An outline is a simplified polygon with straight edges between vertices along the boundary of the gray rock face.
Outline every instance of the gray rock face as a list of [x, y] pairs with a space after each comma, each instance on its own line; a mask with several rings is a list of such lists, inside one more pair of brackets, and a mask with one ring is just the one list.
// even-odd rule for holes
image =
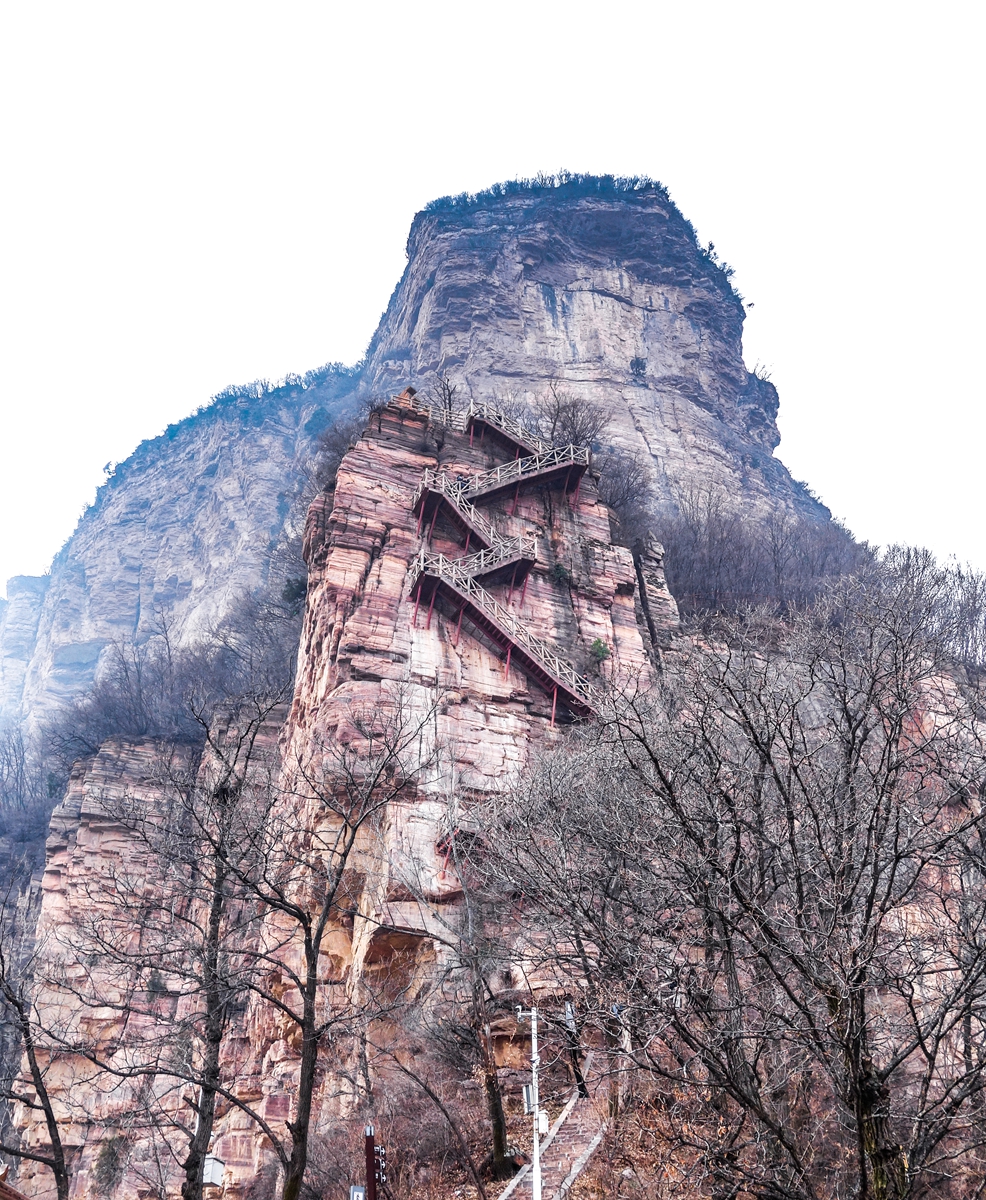
[[222, 618], [238, 597], [263, 583], [272, 547], [280, 537], [300, 495], [314, 433], [330, 422], [338, 408], [338, 394], [350, 390], [353, 378], [347, 373], [314, 388], [286, 387], [265, 395], [230, 397], [141, 446], [104, 486], [52, 566], [50, 580], [12, 581], [10, 601], [0, 629], [3, 711], [8, 721], [21, 718], [29, 731], [91, 684], [110, 645], [130, 639], [140, 639], [166, 622], [178, 642], [193, 640]]
[[779, 400], [774, 386], [745, 370], [740, 342], [745, 311], [726, 274], [696, 242], [694, 231], [659, 187], [630, 192], [573, 184], [458, 202], [417, 215], [408, 240], [409, 263], [369, 350], [359, 390], [368, 395], [389, 395], [409, 381], [420, 387], [444, 371], [473, 398], [531, 401], [554, 381], [570, 393], [596, 402], [612, 415], [606, 441], [647, 455], [658, 494], [670, 498], [681, 490], [719, 488], [760, 508], [782, 505], [823, 521], [830, 515], [798, 486], [772, 453], [779, 440], [775, 422]]
[[8, 599], [0, 611], [0, 725], [15, 721], [19, 715], [25, 676], [35, 648], [37, 631], [43, 605], [50, 581], [48, 577], [17, 576], [9, 580], [7, 585]]
[[0, 629], [0, 713], [36, 724], [89, 686], [113, 641], [146, 635], [166, 614], [178, 638], [193, 638], [222, 616], [237, 595], [262, 583], [271, 543], [281, 536], [301, 487], [302, 465], [316, 432], [361, 396], [388, 397], [410, 383], [425, 390], [442, 371], [460, 384], [464, 396], [531, 402], [553, 382], [608, 409], [612, 420], [604, 441], [637, 451], [653, 466], [653, 483], [659, 496], [715, 487], [762, 510], [779, 505], [824, 521], [829, 514], [800, 488], [772, 452], [778, 441], [776, 390], [747, 371], [741, 356], [743, 308], [725, 273], [698, 245], [691, 227], [658, 186], [635, 191], [585, 182], [553, 188], [529, 188], [436, 207], [415, 217], [408, 245], [409, 261], [360, 371], [330, 370], [264, 393], [229, 396], [142, 446], [116, 471], [53, 564], [48, 588], [23, 580], [14, 586]]

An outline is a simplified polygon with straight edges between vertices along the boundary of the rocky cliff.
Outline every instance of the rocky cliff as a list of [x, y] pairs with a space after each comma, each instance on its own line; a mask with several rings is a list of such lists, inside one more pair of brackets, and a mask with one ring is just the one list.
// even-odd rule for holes
[[[299, 764], [359, 745], [369, 729], [410, 722], [422, 731], [407, 769], [415, 785], [388, 809], [352, 870], [350, 908], [333, 925], [326, 952], [335, 987], [326, 1004], [353, 997], [363, 978], [393, 969], [406, 991], [436, 956], [428, 917], [457, 904], [459, 882], [447, 868], [449, 832], [462, 813], [450, 810], [450, 796], [485, 796], [516, 775], [537, 746], [555, 741], [566, 722], [590, 716], [608, 682], [649, 680], [677, 620], [664, 580], [660, 544], [651, 539], [632, 552], [614, 543], [588, 447], [547, 445], [523, 427], [523, 411], [553, 386], [600, 406], [611, 418], [602, 443], [638, 453], [660, 497], [691, 489], [722, 489], [755, 509], [797, 510], [818, 521], [828, 518], [774, 458], [777, 393], [746, 370], [741, 358], [742, 302], [661, 187], [582, 180], [555, 187], [532, 186], [439, 204], [415, 218], [407, 268], [360, 369], [229, 396], [141, 448], [110, 478], [44, 581], [17, 584], [4, 613], [0, 649], [6, 714], [34, 726], [89, 685], [113, 641], [142, 637], [164, 620], [181, 640], [202, 636], [239, 595], [264, 583], [272, 548], [297, 510], [314, 436], [363, 399], [386, 397], [339, 467], [334, 486], [310, 505], [304, 532], [308, 587], [294, 701], [280, 738], [285, 829], [305, 830], [314, 820]], [[111, 878], [129, 847], [103, 810], [107, 795], [160, 800], [147, 746], [111, 746], [78, 772], [53, 822], [39, 923], [47, 939], [69, 946], [77, 923], [93, 920], [92, 878]], [[138, 1174], [154, 1159], [147, 1138], [115, 1127], [131, 1097], [107, 1093], [70, 1055], [51, 1076], [76, 1158], [75, 1198], [100, 1196], [99, 1158], [110, 1138]], [[298, 1038], [282, 1018], [258, 1000], [240, 1014], [235, 1032], [236, 1096], [282, 1130], [298, 1087]], [[250, 1118], [234, 1106], [221, 1111], [214, 1149], [226, 1164], [227, 1197], [242, 1197], [270, 1165], [269, 1147]], [[318, 1082], [316, 1129], [326, 1129], [351, 1099], [351, 1076], [341, 1067]], [[90, 1036], [114, 1045], [127, 1022], [117, 1011], [91, 1014]], [[442, 374], [458, 385], [453, 413], [428, 406], [429, 392]], [[27, 1145], [43, 1136], [34, 1115], [18, 1114]], [[129, 1194], [157, 1194], [131, 1181]]]
[[643, 455], [659, 496], [712, 487], [761, 509], [779, 505], [824, 521], [828, 517], [772, 454], [777, 444], [775, 388], [746, 370], [740, 353], [744, 309], [727, 276], [659, 185], [582, 179], [493, 189], [486, 194], [435, 203], [415, 218], [408, 243], [408, 265], [359, 370], [321, 372], [273, 390], [235, 393], [142, 446], [112, 475], [53, 564], [49, 581], [16, 584], [0, 637], [3, 714], [36, 723], [89, 685], [111, 641], [141, 635], [165, 614], [187, 638], [204, 631], [237, 593], [261, 583], [270, 544], [281, 535], [297, 495], [312, 434], [360, 397], [388, 397], [410, 382], [425, 390], [441, 372], [456, 380], [460, 397], [525, 406], [554, 384], [600, 405], [612, 416], [605, 440]]
[[576, 180], [556, 186], [493, 189], [488, 193], [436, 202], [414, 219], [408, 243], [408, 266], [369, 349], [359, 388], [364, 394], [390, 393], [409, 379], [419, 386], [442, 371], [451, 375], [473, 399], [533, 401], [552, 381], [598, 404], [612, 416], [607, 439], [648, 456], [659, 495], [672, 498], [680, 489], [719, 488], [756, 505], [793, 507], [819, 520], [828, 516], [772, 455], [778, 443], [776, 388], [747, 370], [742, 357], [743, 301], [730, 284], [729, 271], [697, 243], [695, 233], [660, 185]]
[[107, 479], [44, 579], [19, 577], [8, 584], [9, 602], [0, 622], [0, 715], [9, 722], [19, 719], [34, 727], [89, 686], [111, 644], [142, 639], [166, 622], [178, 641], [199, 638], [243, 595], [264, 584], [272, 556], [301, 494], [315, 436], [333, 420], [353, 382], [352, 372], [329, 370], [275, 389], [255, 386], [220, 397], [213, 405], [143, 445]]
[[[612, 544], [608, 512], [598, 499], [588, 454], [575, 447], [520, 456], [514, 425], [486, 407], [438, 423], [407, 393], [376, 411], [362, 437], [341, 462], [334, 489], [312, 503], [304, 535], [309, 585], [295, 696], [281, 735], [282, 773], [276, 817], [285, 831], [315, 830], [323, 820], [304, 765], [396, 728], [417, 730], [402, 749], [402, 764], [413, 784], [362, 836], [351, 870], [351, 903], [337, 907], [323, 951], [327, 974], [324, 1003], [339, 1005], [368, 979], [422, 992], [434, 974], [436, 929], [451, 928], [449, 912], [459, 901], [462, 886], [447, 861], [450, 830], [470, 819], [459, 798], [488, 795], [517, 777], [534, 747], [558, 740], [565, 722], [590, 713], [610, 681], [646, 682], [676, 620], [653, 545], [636, 565], [629, 550]], [[152, 812], [161, 801], [162, 771], [151, 745], [110, 745], [76, 775], [52, 822], [38, 931], [58, 952], [60, 977], [73, 980], [84, 973], [71, 956], [81, 928], [107, 927], [121, 877], [154, 879], [155, 869], [111, 812], [128, 795]], [[125, 1194], [154, 1195], [154, 1186], [175, 1188], [174, 1167], [152, 1182], [163, 1155], [134, 1122], [135, 1086], [101, 1076], [79, 1057], [59, 1052], [48, 1074], [75, 1165], [74, 1198], [99, 1196], [107, 1142], [122, 1148], [117, 1180]], [[279, 1130], [291, 1116], [298, 1085], [299, 1043], [282, 1011], [257, 992], [229, 1042], [236, 1095]], [[61, 984], [40, 994], [42, 1023], [83, 1032], [87, 1043], [128, 1062], [128, 1037], [145, 1038], [156, 1019], [165, 1030], [173, 1011], [143, 1003], [139, 1019], [107, 1001], [79, 1016]], [[272, 1163], [268, 1140], [244, 1110], [222, 1105], [213, 1149], [225, 1165], [226, 1197], [242, 1197]], [[316, 1141], [351, 1107], [352, 1077], [344, 1062], [322, 1071], [316, 1098]], [[38, 1117], [22, 1109], [17, 1116], [26, 1146], [44, 1143]], [[279, 937], [276, 956], [296, 966], [297, 941]], [[27, 1164], [21, 1181], [42, 1188], [45, 1172]], [[117, 965], [111, 991], [122, 996], [134, 992]], [[276, 995], [288, 1004], [294, 995], [287, 980]]]

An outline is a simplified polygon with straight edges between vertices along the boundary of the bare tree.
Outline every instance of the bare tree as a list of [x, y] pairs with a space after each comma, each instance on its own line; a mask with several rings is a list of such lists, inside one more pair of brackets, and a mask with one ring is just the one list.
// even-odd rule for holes
[[259, 914], [242, 900], [237, 878], [250, 870], [256, 819], [262, 813], [276, 766], [276, 724], [273, 720], [284, 693], [279, 689], [241, 698], [223, 720], [199, 711], [206, 751], [200, 766], [198, 747], [145, 744], [153, 765], [143, 788], [89, 797], [99, 804], [101, 818], [123, 833], [128, 853], [99, 859], [84, 884], [88, 901], [69, 926], [50, 939], [36, 1000], [49, 1038], [56, 1039], [64, 1055], [78, 1056], [106, 1078], [131, 1084], [129, 1107], [120, 1108], [116, 1122], [158, 1138], [182, 1172], [182, 1200], [201, 1200], [205, 1157], [212, 1139], [217, 1098], [232, 1096], [225, 1041], [232, 1021], [244, 1008], [249, 971], [247, 950], [256, 940]]
[[367, 425], [371, 413], [379, 403], [368, 399], [359, 403], [355, 410], [337, 419], [319, 436], [314, 457], [308, 471], [309, 483], [302, 498], [309, 502], [317, 491], [330, 491], [334, 489], [338, 469], [346, 453], [355, 446]]
[[432, 1000], [426, 1011], [408, 1016], [413, 1021], [416, 1016], [424, 1038], [446, 1067], [451, 1067], [462, 1078], [480, 1078], [490, 1136], [490, 1152], [483, 1166], [496, 1181], [514, 1175], [517, 1164], [509, 1154], [506, 1115], [494, 1043], [493, 1020], [504, 1008], [503, 996], [492, 986], [492, 978], [508, 964], [498, 912], [491, 910], [489, 898], [480, 891], [464, 845], [472, 839], [456, 827], [445, 838], [446, 871], [451, 867], [457, 881], [457, 904], [451, 907], [430, 905], [426, 887], [417, 887], [419, 902], [429, 907], [431, 939], [445, 947], [445, 962], [432, 990]]
[[857, 542], [839, 522], [815, 520], [796, 513], [748, 511], [720, 491], [685, 490], [653, 509], [649, 524], [665, 547], [668, 583], [685, 616], [702, 619], [711, 614], [734, 613], [753, 605], [768, 604], [781, 614], [814, 603], [827, 586], [842, 576], [863, 570], [875, 560], [872, 548]]
[[607, 413], [592, 401], [566, 390], [558, 381], [552, 380], [548, 384], [545, 392], [536, 397], [525, 417], [539, 437], [555, 445], [570, 445], [596, 447], [611, 421]]
[[720, 628], [718, 643], [697, 647], [668, 669], [659, 695], [622, 695], [607, 718], [540, 763], [510, 799], [491, 806], [487, 858], [530, 929], [529, 949], [580, 1002], [611, 1053], [612, 1071], [650, 1091], [666, 1135], [701, 1195], [775, 1198], [965, 1196], [976, 1194], [986, 1166], [983, 1088], [986, 1081], [986, 920], [983, 913], [982, 795], [986, 755], [974, 708], [945, 672], [948, 660], [929, 628], [943, 599], [934, 579], [918, 570], [850, 581], [818, 611], [782, 625], [753, 619]]
[[8, 883], [0, 911], [0, 1014], [3, 1024], [15, 1032], [23, 1057], [21, 1063], [8, 1063], [4, 1077], [0, 1082], [0, 1098], [23, 1106], [26, 1110], [41, 1114], [48, 1146], [26, 1146], [7, 1137], [0, 1144], [0, 1151], [17, 1158], [36, 1162], [50, 1169], [54, 1178], [58, 1200], [68, 1200], [71, 1178], [70, 1160], [63, 1142], [61, 1121], [49, 1085], [49, 1069], [59, 1058], [59, 1047], [51, 1042], [37, 1012], [33, 996], [32, 975], [36, 952], [24, 953], [29, 944], [20, 926], [23, 909], [16, 873]]
[[379, 840], [381, 824], [393, 802], [413, 796], [416, 773], [427, 765], [421, 746], [427, 742], [433, 707], [418, 712], [398, 693], [387, 710], [350, 709], [345, 728], [324, 739], [312, 739], [300, 754], [292, 757], [255, 830], [249, 870], [230, 866], [244, 894], [267, 914], [266, 935], [249, 954], [254, 975], [249, 985], [253, 995], [296, 1029], [300, 1048], [299, 1074], [293, 1118], [288, 1122], [289, 1144], [274, 1143], [285, 1168], [282, 1200], [298, 1200], [306, 1173], [314, 1099], [322, 1050], [330, 1036], [344, 1029], [365, 1030], [367, 1018], [357, 1005], [335, 1006], [325, 992], [342, 985], [342, 978], [325, 979], [323, 947], [328, 932], [358, 915], [358, 896], [354, 894], [354, 860], [358, 847]]
[[616, 449], [610, 449], [595, 457], [594, 464], [599, 473], [598, 491], [601, 500], [611, 510], [611, 533], [616, 544], [631, 546], [646, 535], [653, 527], [652, 509], [653, 495], [649, 473], [640, 455]]
[[440, 421], [447, 425], [451, 423], [454, 416], [458, 410], [459, 404], [458, 398], [459, 386], [454, 383], [446, 371], [439, 375], [431, 392], [432, 400]]

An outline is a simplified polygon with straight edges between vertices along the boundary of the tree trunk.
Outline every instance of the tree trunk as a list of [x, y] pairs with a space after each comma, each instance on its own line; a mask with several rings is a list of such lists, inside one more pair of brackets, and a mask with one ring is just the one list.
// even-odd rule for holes
[[51, 1159], [49, 1164], [55, 1179], [57, 1200], [69, 1200], [70, 1177], [55, 1115], [47, 1090], [43, 1073], [38, 1063], [28, 1006], [10, 987], [4, 986], [4, 992], [15, 1011], [23, 1040], [33, 1084], [44, 1113], [51, 1149]]
[[221, 852], [214, 856], [209, 915], [204, 951], [205, 1043], [195, 1130], [184, 1165], [185, 1177], [181, 1191], [182, 1200], [202, 1200], [204, 1163], [211, 1141], [215, 1117], [216, 1091], [220, 1076], [220, 1059], [224, 1030], [224, 999], [219, 970], [222, 924], [226, 902], [226, 875]]
[[472, 968], [473, 1006], [480, 1023], [479, 1040], [482, 1059], [483, 1084], [492, 1138], [492, 1154], [489, 1161], [492, 1177], [497, 1180], [510, 1178], [515, 1172], [517, 1166], [507, 1158], [507, 1130], [498, 1072], [493, 1049], [492, 1032], [486, 1001], [484, 980], [475, 959]]
[[492, 1146], [491, 1173], [494, 1179], [501, 1180], [510, 1178], [515, 1172], [517, 1166], [507, 1156], [507, 1132], [501, 1092], [497, 1070], [484, 1065], [483, 1074], [483, 1082], [488, 1114], [492, 1133]]
[[308, 1143], [319, 1046], [316, 1034], [317, 949], [309, 944], [306, 948], [307, 974], [302, 1017], [302, 1048], [299, 1077], [297, 1110], [295, 1120], [287, 1124], [292, 1137], [292, 1149], [282, 1192], [282, 1200], [299, 1200], [307, 1166]]

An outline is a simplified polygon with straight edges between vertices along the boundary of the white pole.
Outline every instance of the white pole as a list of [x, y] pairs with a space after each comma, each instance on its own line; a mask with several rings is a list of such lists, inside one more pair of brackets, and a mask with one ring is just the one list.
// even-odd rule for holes
[[540, 1157], [539, 1124], [540, 1115], [538, 1074], [539, 1062], [537, 1031], [537, 1008], [531, 1007], [531, 1020], [532, 1042], [531, 1046], [532, 1062], [533, 1126], [532, 1179], [532, 1200], [542, 1200], [542, 1183]]

